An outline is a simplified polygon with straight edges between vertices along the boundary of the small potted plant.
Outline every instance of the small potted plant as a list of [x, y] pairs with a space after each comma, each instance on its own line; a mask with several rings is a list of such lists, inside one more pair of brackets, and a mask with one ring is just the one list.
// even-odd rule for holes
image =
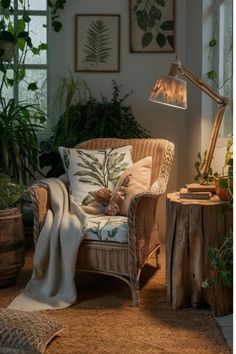
[[222, 170], [222, 174], [215, 174], [215, 178], [216, 192], [220, 199], [226, 201], [232, 201], [233, 197], [233, 140], [234, 139], [230, 138], [227, 143], [227, 148], [225, 158], [225, 164]]
[[1, 286], [6, 286], [15, 282], [17, 274], [24, 264], [24, 239], [22, 219], [22, 215], [18, 204], [21, 196], [24, 190], [24, 187], [18, 184], [12, 183], [10, 177], [0, 172], [0, 251], [0, 282]]
[[231, 230], [220, 240], [220, 246], [213, 248], [214, 247], [209, 248], [208, 253], [209, 266], [208, 277], [202, 284], [203, 292], [206, 301], [212, 308], [216, 316], [223, 316], [232, 313], [233, 307], [233, 231]]

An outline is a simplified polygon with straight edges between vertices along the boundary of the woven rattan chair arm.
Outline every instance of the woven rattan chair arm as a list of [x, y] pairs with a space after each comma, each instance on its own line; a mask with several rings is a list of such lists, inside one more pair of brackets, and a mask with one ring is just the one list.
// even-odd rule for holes
[[32, 203], [34, 219], [34, 242], [36, 243], [40, 232], [42, 227], [44, 223], [45, 217], [47, 213], [48, 209], [50, 209], [50, 198], [47, 186], [45, 184], [37, 183], [27, 188], [26, 193], [30, 196]]
[[149, 193], [141, 193], [134, 196], [131, 201], [128, 213], [128, 225], [129, 231], [128, 242], [130, 258], [133, 258], [132, 262], [137, 263], [132, 265], [140, 269], [145, 262], [148, 255], [156, 247], [159, 242], [158, 235], [157, 210], [157, 206], [158, 200], [161, 194], [156, 194], [148, 192]]
[[[26, 192], [30, 197], [32, 201], [34, 216], [34, 242], [36, 243], [39, 236], [39, 234], [44, 224], [45, 219], [47, 212], [51, 207], [50, 197], [49, 192], [47, 186], [44, 182], [44, 180], [43, 180], [34, 184], [28, 188]], [[64, 174], [58, 178], [65, 184], [65, 185], [68, 191], [68, 181]]]

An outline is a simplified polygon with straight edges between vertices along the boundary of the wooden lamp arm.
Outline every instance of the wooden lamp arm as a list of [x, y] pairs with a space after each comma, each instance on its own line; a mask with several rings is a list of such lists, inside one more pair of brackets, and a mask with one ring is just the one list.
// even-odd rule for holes
[[176, 67], [171, 70], [179, 70], [181, 74], [187, 78], [204, 92], [215, 101], [219, 106], [215, 118], [211, 135], [206, 155], [203, 164], [201, 168], [201, 174], [203, 175], [208, 172], [211, 165], [218, 135], [221, 124], [226, 106], [228, 102], [225, 98], [217, 93], [213, 88], [203, 81], [197, 77], [188, 69], [178, 62], [171, 65], [176, 65]]

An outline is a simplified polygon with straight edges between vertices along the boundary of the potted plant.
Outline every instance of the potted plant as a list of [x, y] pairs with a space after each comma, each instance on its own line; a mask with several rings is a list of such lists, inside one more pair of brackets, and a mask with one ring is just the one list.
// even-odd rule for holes
[[26, 184], [29, 178], [34, 176], [34, 172], [38, 170], [38, 142], [36, 134], [37, 130], [41, 128], [40, 124], [44, 122], [45, 116], [41, 109], [36, 105], [23, 102], [16, 103], [15, 99], [11, 99], [7, 102], [4, 97], [0, 97], [0, 169], [16, 180]]
[[1, 286], [9, 285], [15, 282], [17, 274], [23, 265], [24, 263], [24, 239], [22, 217], [18, 203], [24, 190], [24, 187], [18, 184], [12, 183], [10, 177], [0, 172], [0, 282]]
[[233, 138], [230, 138], [227, 143], [227, 148], [225, 158], [225, 164], [222, 170], [222, 174], [215, 174], [215, 178], [216, 192], [220, 199], [226, 201], [232, 201], [233, 197]]
[[214, 247], [208, 249], [209, 271], [208, 273], [209, 277], [202, 283], [203, 293], [206, 301], [212, 308], [216, 316], [223, 316], [232, 313], [233, 307], [233, 232], [231, 229], [222, 239], [218, 247]]
[[[111, 101], [103, 96], [100, 100], [92, 96], [90, 90], [83, 81], [77, 86], [72, 76], [70, 76], [68, 86], [64, 80], [62, 87], [66, 88], [66, 92], [60, 90], [60, 101], [61, 103], [63, 94], [65, 94], [65, 111], [60, 118], [54, 129], [53, 134], [48, 141], [44, 141], [40, 145], [42, 153], [40, 156], [40, 162], [41, 168], [48, 166], [53, 167], [47, 172], [47, 177], [56, 176], [62, 174], [64, 170], [61, 161], [58, 151], [58, 146], [74, 147], [79, 142], [95, 138], [146, 138], [150, 137], [149, 133], [138, 123], [134, 116], [131, 106], [125, 104], [125, 100], [129, 97], [130, 93], [125, 94], [123, 97], [120, 97], [120, 86], [113, 80], [113, 91]], [[78, 92], [82, 86], [82, 92]], [[77, 99], [73, 99], [76, 95]]]

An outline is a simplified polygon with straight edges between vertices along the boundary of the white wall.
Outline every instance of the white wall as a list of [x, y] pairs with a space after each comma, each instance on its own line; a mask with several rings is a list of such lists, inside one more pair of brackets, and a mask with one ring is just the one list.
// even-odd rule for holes
[[[93, 93], [99, 96], [101, 92], [105, 96], [110, 97], [112, 90], [112, 78], [118, 83], [122, 84], [124, 93], [134, 90], [127, 103], [131, 104], [134, 110], [136, 118], [146, 129], [150, 131], [152, 136], [156, 138], [163, 138], [171, 140], [175, 145], [175, 158], [168, 187], [168, 191], [175, 191], [185, 184], [183, 183], [189, 182], [189, 167], [186, 163], [187, 153], [189, 145], [192, 146], [192, 142], [188, 139], [189, 135], [188, 128], [191, 124], [192, 118], [191, 114], [183, 111], [151, 103], [147, 99], [151, 90], [153, 87], [158, 76], [168, 73], [171, 62], [175, 59], [175, 54], [171, 53], [129, 53], [129, 0], [101, 0], [97, 1], [93, 0], [69, 0], [62, 15], [63, 25], [63, 29], [59, 34], [51, 33], [50, 49], [51, 55], [50, 61], [51, 73], [51, 82], [50, 95], [52, 96], [56, 86], [58, 77], [66, 74], [69, 69], [75, 76], [83, 77], [89, 84]], [[75, 65], [74, 61], [75, 55], [75, 15], [83, 13], [121, 14], [121, 68], [120, 73], [75, 73], [74, 70]], [[185, 62], [186, 46], [186, 18], [188, 18], [186, 11], [186, 3], [198, 3], [198, 1], [176, 0], [176, 21], [177, 51], [183, 63]], [[163, 196], [160, 207], [160, 224], [162, 232], [165, 230], [165, 199]], [[196, 16], [192, 16], [187, 22], [192, 31], [192, 21], [198, 22]], [[199, 137], [198, 132], [194, 138], [198, 144]], [[52, 109], [56, 112], [56, 106]], [[58, 119], [54, 116], [54, 122]], [[199, 23], [197, 27], [199, 30]]]

